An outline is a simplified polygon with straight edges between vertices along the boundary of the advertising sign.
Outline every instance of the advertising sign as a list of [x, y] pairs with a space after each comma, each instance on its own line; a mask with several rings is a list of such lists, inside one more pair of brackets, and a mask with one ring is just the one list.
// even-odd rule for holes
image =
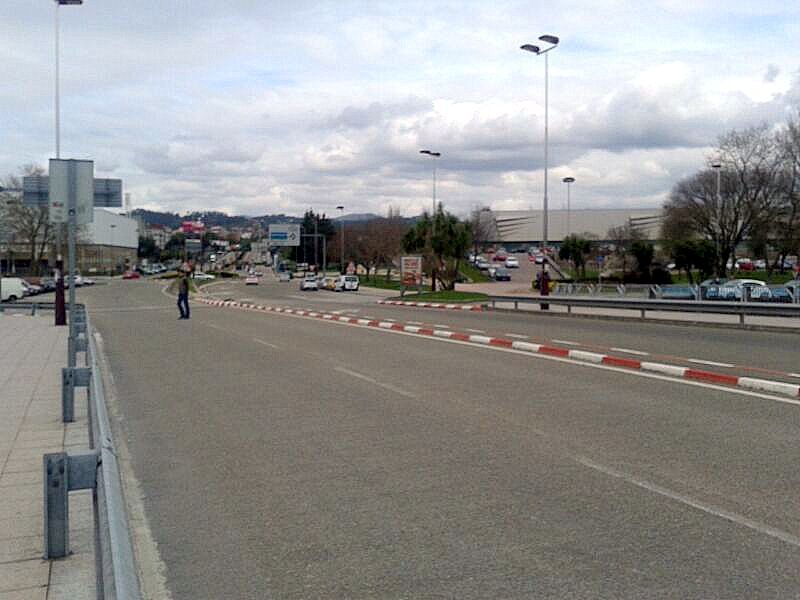
[[405, 256], [401, 258], [401, 279], [403, 287], [419, 287], [422, 285], [423, 271], [422, 269], [423, 263], [421, 256]]
[[[94, 161], [49, 159], [49, 218], [51, 223], [67, 223], [69, 219], [69, 211], [74, 209], [76, 217], [76, 224], [81, 225], [93, 222], [94, 181]], [[69, 206], [71, 194], [74, 199], [74, 206]]]
[[268, 230], [268, 240], [270, 245], [275, 246], [299, 246], [300, 242], [300, 224], [270, 224]]

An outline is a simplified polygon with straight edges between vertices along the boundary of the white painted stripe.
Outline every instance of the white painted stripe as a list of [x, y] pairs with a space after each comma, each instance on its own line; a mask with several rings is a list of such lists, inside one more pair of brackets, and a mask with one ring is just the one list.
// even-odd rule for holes
[[677, 377], [683, 377], [687, 369], [683, 367], [659, 363], [645, 362], [641, 362], [640, 367], [642, 370], [656, 372], [667, 375]]
[[796, 547], [800, 547], [800, 538], [790, 533], [719, 507], [707, 504], [684, 494], [674, 491], [605, 466], [596, 463], [585, 457], [575, 457], [575, 460], [584, 466], [621, 480], [651, 492], [665, 497], [716, 517], [724, 519], [762, 534], [779, 540]]
[[408, 324], [415, 325], [421, 325], [424, 323], [417, 321], [408, 321]]
[[324, 316], [323, 314], [323, 319], [330, 320], [334, 319], [335, 317], [334, 315], [330, 314], [325, 314]]
[[650, 353], [631, 349], [616, 347], [611, 347], [610, 350], [612, 351], [621, 352], [634, 355], [646, 356]]
[[459, 306], [454, 304], [447, 304], [446, 303], [445, 308], [452, 309], [459, 308]]
[[789, 376], [797, 378], [800, 378], [800, 374], [796, 373], [789, 373]]
[[537, 353], [541, 346], [537, 344], [527, 342], [515, 341], [512, 344], [512, 348], [518, 350], [529, 352]]
[[378, 327], [386, 329], [391, 329], [393, 325], [393, 323], [391, 322], [380, 322], [378, 325]]
[[478, 335], [470, 335], [469, 337], [469, 341], [472, 342], [482, 344], [489, 344], [492, 338], [490, 337]]
[[420, 331], [421, 327], [415, 326], [405, 326], [403, 330], [409, 332], [413, 333], [417, 333]]
[[396, 322], [396, 319], [390, 318], [385, 318], [385, 321], [392, 322]]
[[316, 312], [315, 312], [312, 312], [308, 313], [308, 316], [313, 317], [317, 317], [321, 314]]
[[466, 331], [467, 331], [475, 333], [485, 333], [485, 330], [473, 329], [467, 328]]
[[274, 349], [278, 349], [278, 346], [269, 342], [260, 339], [254, 338], [253, 337], [253, 341], [260, 344], [267, 346]]
[[345, 316], [338, 316], [336, 319], [339, 321], [345, 322], [349, 322], [349, 321], [351, 317]]
[[449, 326], [445, 324], [434, 324], [434, 328], [435, 327], [446, 329], [449, 329]]
[[578, 350], [569, 350], [568, 356], [577, 360], [585, 361], [599, 364], [601, 363], [605, 355], [597, 353], [590, 352]]
[[342, 367], [336, 367], [335, 370], [339, 372], [355, 378], [363, 380], [408, 398], [416, 398], [416, 395], [391, 384], [383, 383], [378, 381], [371, 377]]
[[763, 380], [754, 378], [740, 377], [738, 381], [738, 385], [745, 388], [788, 395], [796, 397], [800, 394], [800, 385], [773, 381]]
[[553, 339], [552, 342], [554, 343], [566, 345], [575, 345], [577, 346], [582, 345], [578, 342], [564, 340]]
[[434, 330], [433, 335], [439, 337], [448, 338], [452, 337], [452, 336], [454, 332], [450, 331], [438, 330]]
[[689, 362], [696, 364], [700, 364], [712, 366], [731, 368], [735, 366], [733, 364], [710, 361], [699, 359], [688, 359], [688, 363]]
[[526, 339], [528, 336], [520, 334], [511, 333], [507, 333], [503, 335], [505, 335], [508, 337], [520, 339]]
[[358, 319], [358, 324], [362, 325], [366, 325], [370, 323], [370, 319]]

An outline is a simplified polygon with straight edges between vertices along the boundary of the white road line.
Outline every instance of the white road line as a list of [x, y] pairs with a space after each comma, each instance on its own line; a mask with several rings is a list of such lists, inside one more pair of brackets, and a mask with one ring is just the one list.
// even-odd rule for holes
[[278, 349], [280, 348], [276, 345], [271, 343], [257, 338], [253, 338], [253, 341], [260, 344], [267, 346], [274, 349]]
[[[396, 322], [396, 320], [391, 318], [384, 318], [383, 321], [392, 322]], [[800, 375], [797, 376], [800, 377]]]
[[390, 384], [382, 383], [369, 376], [341, 367], [336, 367], [335, 370], [337, 371], [373, 384], [408, 398], [416, 398], [416, 395]]
[[587, 458], [578, 456], [574, 459], [584, 466], [618, 479], [646, 490], [673, 500], [716, 517], [724, 519], [762, 534], [779, 540], [796, 547], [800, 547], [800, 538], [790, 533], [738, 514], [700, 501], [689, 496], [668, 489], [653, 483], [638, 478], [594, 462]]
[[727, 363], [723, 363], [698, 359], [688, 359], [688, 362], [712, 366], [731, 368], [735, 366], [735, 365]]
[[445, 324], [434, 324], [434, 327], [444, 329], [449, 329], [449, 326]]
[[788, 374], [792, 377], [800, 378], [800, 373], [790, 373]]
[[467, 328], [467, 329], [464, 330], [474, 333], [486, 333], [485, 330], [483, 330]]
[[649, 353], [641, 351], [630, 349], [618, 347], [611, 347], [610, 350], [613, 351], [626, 353], [634, 355], [649, 356]]
[[408, 324], [413, 325], [423, 325], [423, 323], [418, 321], [407, 321]]
[[526, 339], [528, 336], [520, 334], [511, 333], [507, 333], [503, 335], [505, 335], [508, 337], [512, 338], [521, 339]]
[[564, 340], [553, 339], [551, 341], [558, 344], [571, 345], [579, 346], [582, 343], [572, 341]]

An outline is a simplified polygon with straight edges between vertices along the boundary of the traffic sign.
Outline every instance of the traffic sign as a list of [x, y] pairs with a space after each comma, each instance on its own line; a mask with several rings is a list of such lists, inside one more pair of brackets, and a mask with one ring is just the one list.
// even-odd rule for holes
[[270, 224], [268, 230], [268, 240], [270, 245], [277, 246], [299, 246], [301, 237], [299, 224]]
[[49, 219], [51, 223], [68, 223], [70, 213], [74, 213], [76, 225], [81, 225], [93, 222], [93, 184], [94, 162], [85, 160], [75, 160], [49, 159]]

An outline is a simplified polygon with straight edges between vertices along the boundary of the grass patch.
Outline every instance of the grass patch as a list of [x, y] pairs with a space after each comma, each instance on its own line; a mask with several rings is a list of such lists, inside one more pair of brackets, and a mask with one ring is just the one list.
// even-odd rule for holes
[[359, 279], [360, 286], [398, 291], [402, 290], [400, 281], [392, 280], [387, 280], [384, 278], [372, 278], [360, 277]]
[[484, 283], [491, 280], [482, 272], [471, 264], [468, 263], [460, 265], [460, 273], [469, 279], [473, 283]]
[[424, 292], [420, 294], [406, 294], [405, 296], [392, 298], [394, 300], [420, 301], [431, 302], [454, 303], [464, 303], [483, 302], [488, 300], [488, 295], [474, 292], [448, 291], [439, 291], [435, 292]]

